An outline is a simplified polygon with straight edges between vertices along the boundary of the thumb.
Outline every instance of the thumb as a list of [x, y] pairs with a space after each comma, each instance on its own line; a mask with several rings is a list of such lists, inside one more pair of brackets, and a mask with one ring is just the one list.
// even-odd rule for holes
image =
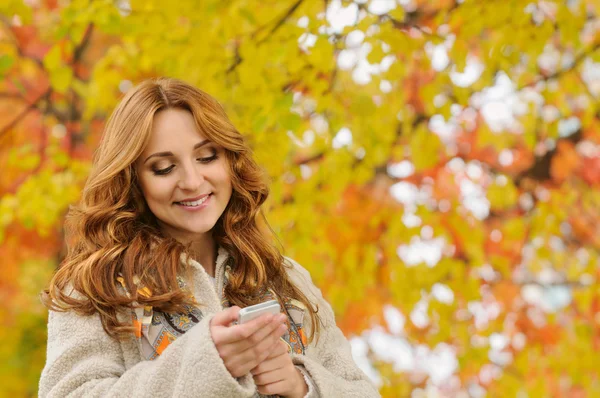
[[214, 326], [229, 326], [233, 322], [238, 320], [239, 310], [240, 312], [240, 307], [236, 306], [233, 306], [214, 315], [210, 323]]

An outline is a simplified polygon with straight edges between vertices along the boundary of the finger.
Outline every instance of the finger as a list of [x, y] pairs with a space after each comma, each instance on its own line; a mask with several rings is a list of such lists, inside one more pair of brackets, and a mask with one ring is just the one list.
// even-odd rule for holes
[[273, 395], [284, 394], [287, 390], [287, 380], [281, 380], [274, 383], [263, 385], [257, 386], [258, 392], [264, 395]]
[[268, 358], [276, 357], [282, 355], [287, 355], [289, 352], [289, 347], [287, 343], [288, 342], [286, 342], [280, 338], [275, 344]]
[[267, 373], [280, 368], [287, 364], [287, 361], [291, 361], [287, 352], [277, 356], [271, 356], [262, 362], [250, 371], [251, 375], [258, 376]]
[[[251, 336], [258, 330], [272, 323], [275, 317], [271, 314], [266, 314], [247, 323], [240, 325], [236, 325], [224, 328], [220, 334], [220, 342], [224, 344], [239, 342], [247, 339]], [[247, 343], [246, 342], [244, 350], [251, 344]]]
[[243, 351], [255, 346], [267, 338], [272, 340], [280, 337], [286, 332], [287, 328], [285, 321], [287, 318], [283, 313], [276, 316], [268, 315], [264, 315], [260, 322], [257, 323], [238, 325], [231, 327], [229, 332], [231, 335], [226, 336], [228, 342], [232, 343], [236, 343], [235, 350], [237, 352]]
[[[285, 322], [287, 318], [284, 314], [279, 314], [273, 318], [272, 322], [257, 330], [248, 338], [253, 345], [257, 344], [267, 338], [273, 334], [277, 335], [282, 331], [284, 333], [276, 337], [278, 338], [284, 334], [287, 329]], [[281, 326], [285, 327], [279, 330], [276, 329]]]
[[265, 314], [244, 324], [239, 326], [247, 326], [253, 330], [253, 333], [262, 328], [272, 321], [278, 324], [285, 322], [287, 318], [285, 314], [280, 313], [275, 315], [273, 314]]
[[280, 357], [288, 358], [291, 362], [291, 358], [289, 355], [288, 347], [287, 343], [280, 338], [272, 347], [270, 350], [270, 354], [254, 368], [250, 370], [252, 374], [258, 374], [264, 372], [266, 369], [263, 368], [263, 364], [265, 364], [267, 360], [271, 360]]
[[[282, 324], [269, 335], [257, 343], [253, 343], [248, 346], [248, 348], [240, 353], [239, 352], [233, 355], [233, 352], [226, 357], [232, 357], [228, 362], [232, 367], [243, 368], [248, 372], [266, 359], [277, 346], [280, 336], [284, 334], [286, 326]], [[241, 343], [237, 343], [235, 348], [239, 348]], [[228, 353], [231, 348], [231, 346], [226, 347]]]
[[259, 362], [261, 362], [268, 357], [280, 341], [280, 337], [284, 335], [287, 329], [286, 324], [281, 324], [278, 326], [265, 336], [262, 334], [255, 334], [246, 340], [250, 344], [245, 351], [254, 352]]
[[278, 382], [284, 380], [285, 375], [281, 368], [277, 368], [273, 370], [268, 372], [266, 372], [261, 374], [253, 377], [254, 381], [257, 386], [264, 386]]
[[221, 311], [214, 315], [211, 321], [211, 326], [229, 326], [233, 321], [237, 320], [239, 315], [240, 307], [234, 306], [222, 311]]

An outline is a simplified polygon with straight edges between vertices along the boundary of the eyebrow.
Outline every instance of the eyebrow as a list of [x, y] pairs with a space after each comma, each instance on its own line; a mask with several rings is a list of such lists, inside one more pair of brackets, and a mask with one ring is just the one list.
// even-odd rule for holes
[[[151, 158], [154, 157], [165, 157], [174, 156], [173, 152], [168, 151], [166, 152], [161, 152], [155, 153], [149, 156], [145, 159], [144, 164]], [[207, 139], [203, 141], [194, 145], [193, 149], [195, 150], [211, 142]]]

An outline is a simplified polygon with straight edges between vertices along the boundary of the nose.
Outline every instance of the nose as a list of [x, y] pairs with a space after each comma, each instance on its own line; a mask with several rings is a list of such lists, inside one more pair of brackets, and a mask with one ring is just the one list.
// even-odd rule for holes
[[193, 165], [187, 165], [180, 168], [180, 173], [178, 182], [178, 186], [181, 190], [190, 191], [198, 191], [204, 180], [204, 177], [199, 169]]

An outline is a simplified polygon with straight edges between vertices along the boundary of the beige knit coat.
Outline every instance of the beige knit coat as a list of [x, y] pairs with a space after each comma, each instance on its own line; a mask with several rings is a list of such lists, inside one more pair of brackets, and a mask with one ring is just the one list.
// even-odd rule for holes
[[[81, 316], [71, 312], [49, 312], [48, 327], [47, 360], [40, 379], [39, 397], [219, 397], [228, 398], [257, 396], [256, 387], [250, 374], [238, 379], [230, 375], [219, 355], [210, 334], [209, 325], [213, 315], [223, 309], [218, 292], [222, 291], [224, 269], [223, 264], [228, 255], [220, 248], [217, 260], [216, 278], [217, 282], [216, 289], [202, 265], [190, 259], [190, 263], [194, 270], [194, 294], [197, 301], [202, 304], [203, 318], [186, 333], [171, 343], [159, 357], [153, 360], [143, 359], [135, 339], [124, 341], [117, 341], [108, 336], [103, 329], [98, 314], [91, 316]], [[288, 272], [291, 279], [310, 300], [318, 305], [320, 318], [324, 322], [319, 337], [306, 347], [306, 355], [291, 354], [294, 363], [310, 378], [311, 390], [306, 397], [355, 397], [359, 398], [378, 397], [379, 393], [363, 372], [357, 367], [352, 358], [349, 344], [336, 324], [331, 306], [324, 300], [320, 291], [313, 283], [308, 272], [294, 261], [286, 259], [290, 266]], [[309, 316], [305, 316], [308, 334], [311, 328]]]

